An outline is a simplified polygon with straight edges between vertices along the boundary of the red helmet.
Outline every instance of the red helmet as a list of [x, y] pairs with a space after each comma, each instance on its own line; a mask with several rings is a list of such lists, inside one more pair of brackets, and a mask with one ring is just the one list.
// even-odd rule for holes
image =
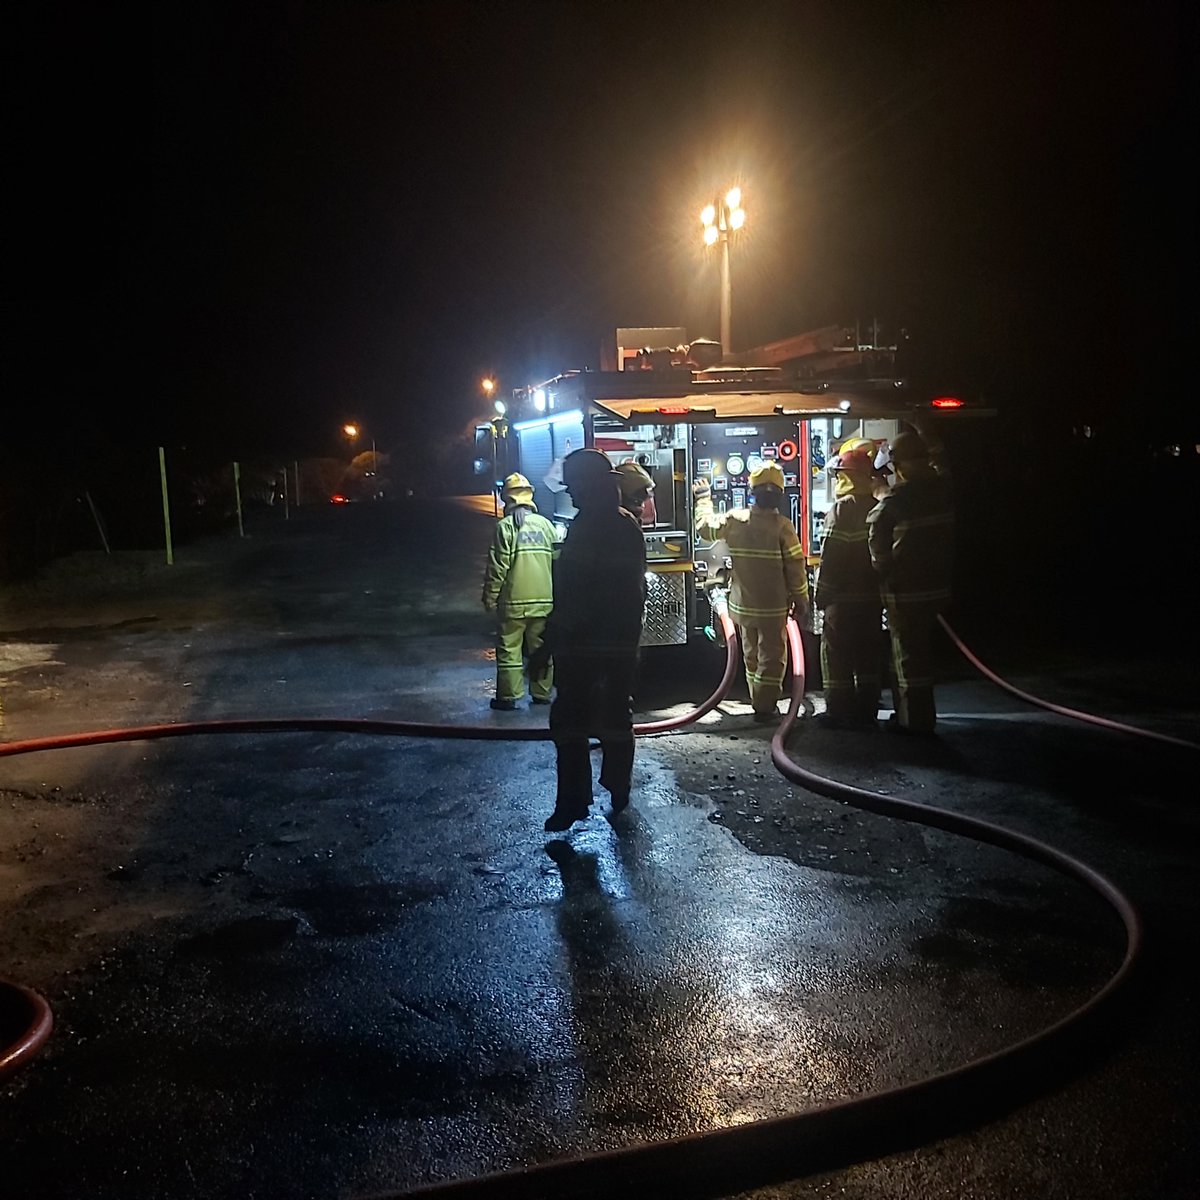
[[856, 439], [846, 443], [841, 450], [828, 464], [828, 469], [832, 471], [843, 471], [868, 475], [873, 471], [874, 443], [864, 439]]

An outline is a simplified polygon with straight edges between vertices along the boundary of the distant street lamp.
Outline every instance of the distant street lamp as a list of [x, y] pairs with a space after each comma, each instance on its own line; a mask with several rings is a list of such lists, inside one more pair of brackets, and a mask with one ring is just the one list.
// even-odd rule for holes
[[[352, 444], [356, 444], [361, 432], [361, 426], [355, 423], [348, 423], [343, 426], [343, 432]], [[374, 436], [371, 437], [372, 464], [373, 471], [377, 466], [376, 446]]]
[[[350, 421], [343, 426], [343, 433], [351, 443], [353, 449], [355, 447], [362, 432], [361, 425]], [[378, 492], [378, 459], [375, 440], [373, 434], [371, 438], [371, 469], [369, 473], [374, 479], [373, 491]]]
[[728, 358], [732, 352], [731, 337], [731, 304], [730, 245], [731, 235], [744, 226], [746, 214], [741, 206], [742, 196], [740, 187], [734, 187], [727, 192], [723, 198], [716, 199], [701, 211], [704, 245], [711, 246], [719, 242], [721, 254], [720, 333], [723, 358]]

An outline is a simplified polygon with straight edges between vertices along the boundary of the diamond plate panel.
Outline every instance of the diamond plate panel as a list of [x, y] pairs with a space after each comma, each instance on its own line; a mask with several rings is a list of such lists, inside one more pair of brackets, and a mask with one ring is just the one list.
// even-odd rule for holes
[[691, 578], [688, 572], [657, 573], [649, 572], [647, 580], [647, 597], [641, 646], [681, 645], [688, 641], [687, 591]]

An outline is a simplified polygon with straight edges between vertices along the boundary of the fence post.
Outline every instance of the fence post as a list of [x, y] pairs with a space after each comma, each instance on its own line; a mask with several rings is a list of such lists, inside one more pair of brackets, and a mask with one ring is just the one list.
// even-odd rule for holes
[[158, 449], [162, 498], [166, 553], [166, 565], [173, 565], [173, 551], [165, 458], [165, 449], [161, 445]]
[[245, 538], [242, 505], [240, 491], [240, 465], [236, 460], [233, 464], [233, 473], [236, 511], [239, 533], [239, 537]]
[[89, 491], [85, 490], [84, 494], [104, 548], [105, 554], [111, 554], [111, 550], [107, 538], [100, 516]]

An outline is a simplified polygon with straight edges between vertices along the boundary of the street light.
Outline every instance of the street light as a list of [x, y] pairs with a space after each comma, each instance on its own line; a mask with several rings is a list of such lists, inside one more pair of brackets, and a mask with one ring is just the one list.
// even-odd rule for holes
[[[343, 433], [351, 443], [355, 447], [362, 432], [361, 426], [355, 422], [349, 422], [343, 425]], [[375, 480], [373, 491], [378, 493], [378, 459], [374, 435], [371, 436], [371, 475]]]
[[705, 206], [700, 215], [703, 231], [703, 238], [705, 246], [711, 246], [719, 242], [721, 250], [721, 262], [720, 333], [723, 357], [728, 358], [731, 353], [731, 307], [730, 244], [731, 234], [744, 227], [746, 215], [742, 206], [742, 195], [740, 187], [733, 187], [722, 198], [716, 199]]

